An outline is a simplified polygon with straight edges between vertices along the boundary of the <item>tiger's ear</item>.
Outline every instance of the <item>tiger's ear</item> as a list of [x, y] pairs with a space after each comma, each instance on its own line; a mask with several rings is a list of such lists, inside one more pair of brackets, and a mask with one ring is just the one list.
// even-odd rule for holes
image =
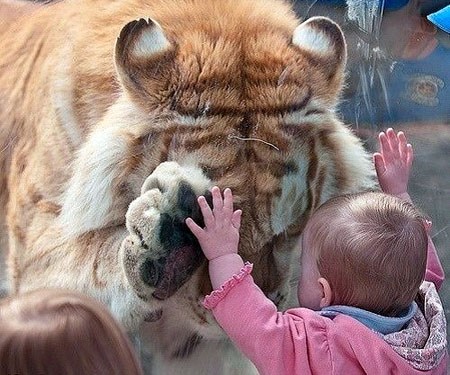
[[116, 67], [121, 81], [125, 88], [133, 93], [140, 94], [150, 94], [155, 89], [153, 86], [158, 83], [169, 69], [171, 68], [174, 60], [174, 47], [166, 37], [162, 28], [156, 21], [149, 19], [140, 19], [128, 23], [122, 29], [116, 43], [115, 54], [115, 59]]
[[347, 49], [345, 39], [341, 28], [334, 22], [328, 18], [324, 17], [312, 17], [298, 26], [293, 33], [292, 43], [302, 50], [312, 55], [316, 59], [319, 64], [319, 68], [325, 70], [329, 77], [337, 79], [336, 84], [341, 85], [347, 58]]

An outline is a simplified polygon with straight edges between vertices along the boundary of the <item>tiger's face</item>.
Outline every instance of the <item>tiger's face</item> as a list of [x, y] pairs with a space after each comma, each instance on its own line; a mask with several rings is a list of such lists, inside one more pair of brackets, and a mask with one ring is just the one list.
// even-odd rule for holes
[[155, 21], [142, 19], [129, 24], [121, 31], [116, 50], [116, 61], [122, 82], [132, 99], [141, 110], [158, 114], [157, 127], [172, 134], [167, 149], [167, 160], [188, 161], [197, 164], [216, 185], [232, 188], [236, 198], [236, 206], [244, 210], [242, 250], [245, 255], [255, 254], [277, 234], [285, 231], [306, 213], [299, 208], [296, 218], [294, 213], [273, 217], [275, 198], [280, 196], [284, 188], [282, 178], [290, 174], [304, 174], [305, 167], [299, 157], [319, 133], [327, 130], [314, 123], [331, 116], [340, 88], [346, 56], [344, 40], [338, 27], [327, 20], [318, 18], [303, 24], [293, 30], [278, 30], [257, 24], [245, 30], [233, 30], [229, 32], [191, 30], [175, 35], [168, 33]]
[[[160, 161], [177, 161], [181, 165], [196, 165], [215, 186], [232, 188], [235, 199], [235, 207], [243, 210], [240, 251], [244, 258], [257, 264], [255, 275], [256, 280], [267, 293], [276, 291], [284, 272], [290, 267], [286, 259], [283, 270], [277, 262], [277, 253], [289, 256], [310, 212], [316, 208], [328, 194], [340, 189], [339, 168], [327, 154], [333, 147], [332, 141], [327, 138], [334, 130], [334, 110], [341, 87], [346, 58], [346, 48], [343, 36], [338, 26], [326, 18], [314, 18], [297, 26], [294, 19], [282, 25], [270, 23], [270, 17], [251, 23], [243, 20], [251, 15], [239, 14], [234, 17], [215, 15], [220, 19], [215, 26], [210, 20], [191, 29], [177, 28], [163, 20], [142, 19], [128, 23], [122, 30], [117, 42], [115, 55], [117, 71], [124, 90], [138, 112], [151, 114], [148, 126], [149, 137], [159, 133], [164, 134], [165, 146]], [[219, 21], [232, 23], [236, 25], [223, 25]]]

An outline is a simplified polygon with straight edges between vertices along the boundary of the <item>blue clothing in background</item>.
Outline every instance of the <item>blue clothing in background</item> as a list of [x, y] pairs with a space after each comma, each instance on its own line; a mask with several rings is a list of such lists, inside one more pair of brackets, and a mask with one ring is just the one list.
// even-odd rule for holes
[[432, 54], [421, 60], [397, 60], [391, 73], [385, 75], [385, 84], [388, 106], [386, 104], [383, 93], [383, 87], [377, 84], [371, 90], [372, 96], [370, 100], [374, 113], [369, 113], [360, 96], [356, 95], [349, 97], [340, 104], [340, 111], [347, 123], [385, 123], [408, 122], [441, 121], [448, 121], [450, 117], [450, 49], [440, 44]]

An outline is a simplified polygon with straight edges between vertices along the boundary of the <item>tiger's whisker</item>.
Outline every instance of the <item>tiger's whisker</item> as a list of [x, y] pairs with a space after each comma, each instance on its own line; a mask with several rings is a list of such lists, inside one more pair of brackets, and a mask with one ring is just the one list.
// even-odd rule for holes
[[273, 144], [263, 140], [256, 138], [245, 138], [233, 135], [228, 135], [228, 139], [236, 139], [244, 141], [258, 141], [263, 143], [267, 145], [272, 147], [278, 151], [280, 151], [278, 147]]

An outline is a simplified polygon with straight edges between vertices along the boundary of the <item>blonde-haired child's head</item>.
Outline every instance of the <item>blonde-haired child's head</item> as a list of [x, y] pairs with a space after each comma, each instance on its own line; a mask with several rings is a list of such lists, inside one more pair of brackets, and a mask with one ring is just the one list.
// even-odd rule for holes
[[142, 374], [141, 368], [127, 335], [102, 304], [86, 296], [75, 292], [53, 289], [42, 289], [6, 298], [0, 302], [0, 374], [19, 374], [74, 375], [79, 374], [138, 375]]
[[[302, 305], [315, 309], [329, 305], [345, 305], [357, 307], [376, 313], [388, 316], [394, 316], [409, 306], [414, 299], [425, 274], [427, 254], [427, 234], [423, 223], [424, 217], [413, 205], [398, 198], [383, 193], [370, 192], [336, 197], [323, 204], [312, 216], [306, 226], [303, 237], [302, 271], [299, 287], [299, 300]], [[324, 286], [332, 291], [327, 299], [322, 299]], [[309, 292], [306, 288], [313, 288]]]

